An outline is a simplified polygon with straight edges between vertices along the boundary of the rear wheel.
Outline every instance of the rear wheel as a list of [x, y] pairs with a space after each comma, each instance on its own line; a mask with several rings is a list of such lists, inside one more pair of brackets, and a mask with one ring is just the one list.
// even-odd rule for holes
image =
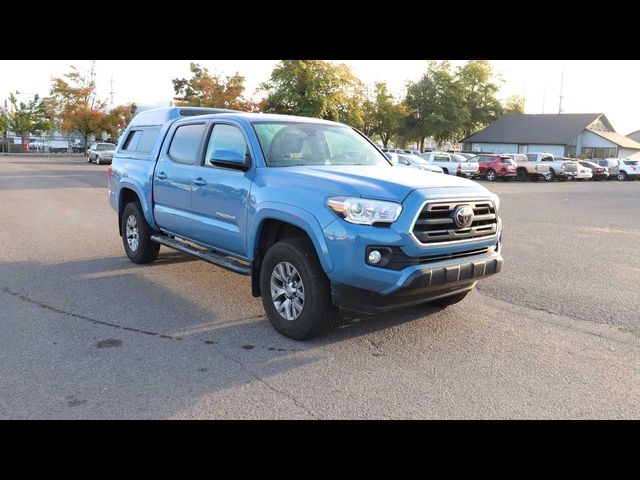
[[526, 169], [522, 168], [521, 168], [517, 170], [517, 179], [518, 181], [523, 182], [527, 180], [529, 176], [528, 175]]
[[627, 180], [627, 176], [626, 172], [622, 171], [621, 171], [617, 174], [617, 178], [619, 181], [623, 181]]
[[457, 294], [448, 297], [440, 298], [426, 303], [431, 306], [440, 307], [446, 307], [460, 302], [467, 296], [470, 291]]
[[443, 173], [445, 174], [449, 174], [449, 173], [448, 169], [443, 167]]
[[261, 267], [260, 278], [261, 295], [264, 308], [271, 323], [278, 332], [293, 339], [303, 340], [318, 336], [328, 331], [334, 324], [338, 310], [332, 303], [329, 281], [323, 271], [313, 245], [308, 239], [299, 237], [285, 239], [277, 242], [266, 253]]
[[130, 260], [135, 263], [141, 264], [153, 262], [158, 256], [160, 248], [160, 244], [151, 240], [153, 229], [148, 224], [144, 216], [140, 203], [136, 201], [127, 204], [123, 211], [121, 219], [121, 229], [124, 248], [127, 255]]
[[486, 174], [486, 177], [487, 181], [493, 182], [496, 180], [497, 176], [495, 170], [491, 169], [489, 169]]

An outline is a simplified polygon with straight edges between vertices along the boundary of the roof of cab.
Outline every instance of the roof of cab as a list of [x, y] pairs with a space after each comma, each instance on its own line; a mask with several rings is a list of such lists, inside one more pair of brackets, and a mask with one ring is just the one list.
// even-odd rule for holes
[[206, 118], [220, 117], [222, 113], [226, 118], [241, 118], [251, 122], [262, 121], [275, 122], [280, 121], [313, 123], [344, 126], [342, 124], [331, 121], [308, 117], [273, 114], [241, 112], [242, 111], [223, 109], [195, 107], [167, 107], [161, 108], [146, 110], [135, 115], [130, 124], [132, 126], [141, 126], [162, 125], [172, 120], [196, 116]]

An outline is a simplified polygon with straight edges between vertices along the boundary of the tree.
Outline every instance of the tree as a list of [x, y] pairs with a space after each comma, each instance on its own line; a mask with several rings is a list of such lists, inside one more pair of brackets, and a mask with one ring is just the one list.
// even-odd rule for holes
[[502, 107], [496, 96], [499, 89], [498, 85], [493, 81], [493, 75], [490, 63], [485, 60], [474, 60], [467, 62], [464, 66], [456, 68], [456, 74], [462, 88], [465, 106], [468, 112], [462, 126], [462, 135], [466, 137], [497, 119], [502, 113]]
[[193, 106], [215, 108], [224, 108], [238, 110], [249, 110], [256, 109], [258, 105], [243, 98], [244, 86], [244, 77], [237, 73], [224, 79], [210, 72], [196, 63], [190, 63], [190, 69], [193, 78], [176, 78], [172, 80], [177, 105], [184, 106]]
[[461, 133], [463, 126], [468, 120], [469, 112], [465, 105], [465, 98], [462, 83], [455, 78], [448, 61], [440, 62], [431, 61], [428, 65], [427, 71], [420, 80], [414, 83], [408, 82], [405, 103], [409, 111], [409, 115], [406, 119], [403, 131], [403, 137], [409, 140], [417, 140], [421, 151], [423, 150], [425, 137], [432, 137], [439, 143], [457, 139]]
[[32, 100], [26, 103], [17, 101], [16, 95], [20, 93], [16, 91], [15, 93], [10, 93], [9, 99], [11, 107], [7, 117], [6, 124], [7, 130], [13, 131], [16, 135], [22, 137], [22, 145], [28, 144], [30, 134], [39, 134], [49, 129], [49, 123], [44, 113], [42, 102], [36, 94]]
[[513, 95], [508, 98], [503, 107], [503, 114], [524, 114], [525, 112], [524, 104], [525, 102], [521, 96], [517, 95]]
[[82, 74], [72, 65], [72, 71], [64, 75], [64, 78], [53, 78], [49, 96], [47, 103], [51, 112], [61, 120], [60, 129], [68, 133], [77, 132], [83, 137], [85, 150], [88, 144], [89, 135], [96, 135], [105, 130], [106, 102], [99, 99], [96, 92], [95, 75], [93, 71]]
[[364, 85], [345, 64], [335, 64], [318, 60], [283, 60], [277, 65], [272, 72], [269, 80], [260, 84], [260, 90], [267, 92], [265, 111], [284, 114], [314, 117], [343, 122], [361, 129], [364, 125], [365, 104]]
[[137, 105], [134, 103], [127, 105], [120, 105], [113, 108], [111, 110], [104, 118], [102, 123], [104, 131], [111, 136], [117, 138], [124, 132], [137, 110]]
[[374, 85], [373, 99], [368, 99], [364, 101], [363, 115], [364, 121], [363, 132], [370, 137], [378, 136], [383, 144], [383, 148], [387, 148], [388, 144], [392, 137], [398, 133], [403, 123], [404, 118], [408, 113], [404, 105], [394, 102], [394, 98], [389, 92], [385, 82], [376, 82]]

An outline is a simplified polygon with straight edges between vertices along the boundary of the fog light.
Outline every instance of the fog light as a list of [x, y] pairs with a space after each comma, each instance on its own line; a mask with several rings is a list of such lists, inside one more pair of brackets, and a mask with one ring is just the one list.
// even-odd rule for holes
[[368, 256], [368, 260], [370, 264], [376, 264], [381, 260], [382, 256], [380, 252], [376, 250], [374, 250], [370, 252]]

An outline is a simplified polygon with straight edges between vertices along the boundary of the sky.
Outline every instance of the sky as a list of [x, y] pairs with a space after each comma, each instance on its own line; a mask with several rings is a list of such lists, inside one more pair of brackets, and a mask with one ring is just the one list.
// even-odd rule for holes
[[[514, 94], [525, 96], [525, 113], [558, 113], [562, 75], [564, 71], [562, 113], [605, 113], [617, 132], [624, 135], [640, 129], [640, 61], [528, 60], [500, 60], [491, 62], [494, 71], [501, 80], [499, 98], [503, 100]], [[101, 98], [110, 99], [111, 81], [113, 77], [114, 104], [134, 103], [141, 105], [170, 101], [174, 93], [171, 80], [178, 77], [190, 77], [189, 60], [125, 60], [121, 61], [97, 60], [95, 64], [98, 93]], [[38, 93], [41, 97], [47, 94], [53, 77], [61, 76], [70, 70], [70, 64], [82, 70], [90, 68], [91, 62], [87, 60], [8, 61], [3, 59], [0, 63], [0, 102], [8, 97], [10, 91], [18, 90], [26, 97]], [[369, 86], [376, 81], [386, 81], [392, 93], [400, 99], [404, 94], [406, 80], [417, 81], [426, 70], [427, 60], [338, 60], [349, 65], [357, 76]], [[228, 76], [238, 72], [245, 77], [245, 97], [259, 99], [263, 94], [255, 91], [259, 84], [267, 79], [278, 60], [193, 60], [215, 73]], [[465, 60], [451, 60], [454, 66], [463, 65]]]

